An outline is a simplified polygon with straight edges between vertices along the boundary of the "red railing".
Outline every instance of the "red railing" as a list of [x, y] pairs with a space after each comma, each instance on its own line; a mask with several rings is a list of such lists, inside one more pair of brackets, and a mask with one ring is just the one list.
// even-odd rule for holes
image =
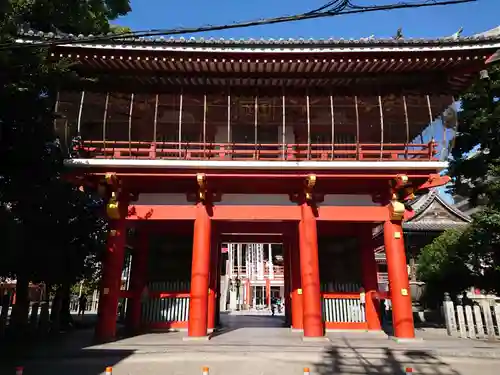
[[[241, 267], [234, 266], [233, 269], [232, 274], [234, 275], [238, 275], [244, 277], [248, 276], [247, 275], [247, 267], [245, 266], [239, 266]], [[284, 268], [283, 266], [273, 265], [273, 274], [274, 278], [283, 278], [284, 276]], [[264, 273], [263, 273], [266, 277], [270, 275], [269, 269], [266, 265], [264, 268]]]
[[391, 143], [383, 144], [378, 143], [324, 144], [256, 144], [234, 143], [206, 143], [184, 142], [100, 141], [85, 140], [77, 150], [81, 157], [120, 159], [158, 159], [181, 160], [237, 160], [302, 161], [306, 160], [323, 161], [341, 161], [360, 160], [371, 161], [382, 160], [386, 161], [403, 160], [427, 161], [435, 159], [437, 144], [433, 142], [422, 144]]

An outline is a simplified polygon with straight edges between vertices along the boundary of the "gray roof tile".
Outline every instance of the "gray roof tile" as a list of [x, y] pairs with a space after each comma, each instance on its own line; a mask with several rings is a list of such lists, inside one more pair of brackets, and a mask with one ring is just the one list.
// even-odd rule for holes
[[[500, 35], [496, 34], [481, 34], [457, 38], [449, 37], [424, 39], [422, 38], [404, 38], [400, 39], [390, 38], [363, 38], [355, 39], [333, 38], [306, 39], [300, 38], [296, 39], [292, 38], [284, 39], [265, 38], [255, 39], [251, 38], [247, 39], [221, 38], [167, 37], [162, 36], [148, 37], [128, 37], [122, 38], [116, 37], [112, 39], [107, 38], [116, 34], [111, 33], [99, 35], [90, 35], [56, 34], [52, 32], [45, 33], [32, 30], [19, 32], [20, 38], [36, 38], [44, 40], [51, 40], [49, 39], [79, 41], [100, 44], [106, 40], [106, 44], [132, 44], [155, 45], [176, 45], [183, 44], [195, 46], [199, 45], [212, 46], [216, 45], [239, 46], [266, 46], [270, 47], [274, 46], [301, 47], [308, 46], [312, 47], [329, 46], [355, 46], [357, 47], [378, 45], [383, 46], [393, 46], [418, 45], [435, 46], [484, 43], [500, 41]], [[99, 38], [95, 40], [91, 39]]]

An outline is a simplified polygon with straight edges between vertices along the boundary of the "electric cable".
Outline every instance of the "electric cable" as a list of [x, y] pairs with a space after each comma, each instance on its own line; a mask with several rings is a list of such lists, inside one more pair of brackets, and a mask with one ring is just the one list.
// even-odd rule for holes
[[416, 2], [403, 2], [381, 5], [361, 6], [352, 4], [350, 0], [333, 0], [318, 8], [308, 12], [289, 16], [285, 16], [249, 21], [236, 22], [232, 24], [208, 25], [197, 27], [190, 27], [167, 29], [155, 29], [140, 31], [110, 34], [106, 35], [83, 37], [70, 37], [41, 42], [29, 42], [21, 43], [18, 41], [0, 44], [0, 50], [33, 47], [40, 48], [68, 44], [78, 44], [92, 42], [119, 40], [124, 41], [130, 38], [145, 38], [159, 36], [189, 34], [249, 27], [282, 23], [299, 21], [309, 19], [332, 17], [340, 15], [345, 15], [381, 11], [388, 11], [400, 9], [429, 7], [436, 6], [454, 5], [472, 2], [476, 2], [478, 0], [428, 0]]

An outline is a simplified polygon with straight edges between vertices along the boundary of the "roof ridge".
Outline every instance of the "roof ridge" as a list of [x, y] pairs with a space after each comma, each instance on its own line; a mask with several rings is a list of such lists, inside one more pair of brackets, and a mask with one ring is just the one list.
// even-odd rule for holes
[[416, 219], [422, 215], [426, 211], [433, 201], [437, 200], [446, 209], [466, 222], [471, 222], [471, 218], [467, 215], [453, 207], [442, 198], [440, 194], [439, 189], [435, 188], [434, 189], [430, 189], [428, 195], [425, 199], [424, 203], [418, 207], [415, 211], [415, 215], [413, 217], [406, 221], [407, 223], [416, 221]]
[[447, 209], [461, 218], [465, 221], [470, 222], [472, 221], [471, 217], [468, 215], [457, 209], [443, 199], [440, 195], [441, 194], [437, 194], [436, 199], [440, 201], [440, 203], [444, 205]]
[[[147, 44], [215, 44], [238, 45], [271, 45], [276, 44], [280, 45], [284, 44], [291, 45], [326, 45], [339, 44], [376, 45], [389, 44], [394, 46], [413, 45], [448, 45], [483, 42], [500, 41], [500, 34], [479, 34], [468, 36], [453, 37], [425, 38], [420, 37], [399, 39], [383, 37], [379, 38], [372, 37], [352, 38], [301, 38], [217, 38], [211, 37], [207, 38], [203, 37], [198, 38], [192, 37], [167, 37], [163, 36], [151, 37], [140, 37], [130, 36], [121, 38], [115, 33], [100, 34], [96, 35], [90, 34], [86, 35], [82, 34], [76, 35], [69, 33], [59, 33], [31, 30], [20, 30], [18, 34], [20, 38], [33, 37], [45, 40], [50, 39], [60, 40], [65, 39], [91, 43], [100, 41], [98, 39], [94, 41], [88, 39], [97, 38], [104, 38], [101, 42], [105, 42], [108, 44], [117, 44], [125, 42]], [[106, 39], [107, 36], [117, 36], [112, 39]]]

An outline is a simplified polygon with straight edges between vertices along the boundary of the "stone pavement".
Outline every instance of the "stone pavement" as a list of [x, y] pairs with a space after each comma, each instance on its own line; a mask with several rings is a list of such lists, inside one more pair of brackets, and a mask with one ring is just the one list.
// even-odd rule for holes
[[[303, 341], [300, 333], [294, 333], [282, 327], [282, 318], [266, 316], [223, 315], [224, 329], [216, 334], [210, 341], [184, 341], [185, 332], [153, 333], [118, 340], [109, 344], [93, 345], [90, 331], [76, 332], [55, 347], [48, 346], [40, 348], [24, 361], [26, 375], [57, 375], [61, 374], [82, 375], [102, 374], [106, 366], [113, 366], [115, 375], [182, 375], [201, 374], [202, 366], [209, 366], [211, 375], [302, 374], [303, 367], [311, 367], [311, 375], [373, 375], [385, 374], [404, 375], [404, 367], [412, 367], [415, 374], [470, 375], [497, 375], [500, 364], [500, 343], [455, 339], [445, 336], [438, 330], [419, 331], [419, 336], [423, 337], [425, 341], [409, 343], [398, 343], [383, 335], [363, 332], [343, 332], [327, 333], [328, 339], [317, 341]], [[0, 368], [1, 375], [14, 371]]]

